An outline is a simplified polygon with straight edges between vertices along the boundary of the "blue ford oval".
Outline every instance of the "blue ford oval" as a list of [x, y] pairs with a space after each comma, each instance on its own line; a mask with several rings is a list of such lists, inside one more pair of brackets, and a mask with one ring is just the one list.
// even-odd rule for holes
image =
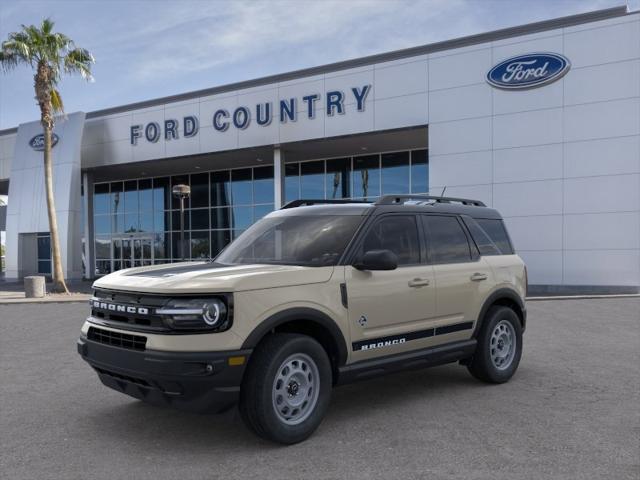
[[[29, 142], [29, 144], [34, 150], [39, 151], [44, 151], [45, 145], [44, 134], [38, 134], [33, 137]], [[58, 143], [59, 139], [58, 135], [52, 132], [51, 145], [52, 148]]]
[[491, 69], [487, 75], [487, 82], [495, 87], [503, 89], [522, 89], [533, 88], [545, 85], [554, 81], [560, 78], [567, 73], [570, 67], [570, 63], [568, 59], [560, 54], [550, 53], [534, 53], [513, 57], [503, 61]]

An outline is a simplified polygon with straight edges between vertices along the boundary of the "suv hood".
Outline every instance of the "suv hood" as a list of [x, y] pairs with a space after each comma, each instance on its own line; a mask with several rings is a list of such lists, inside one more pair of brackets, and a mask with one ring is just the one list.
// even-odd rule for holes
[[168, 294], [230, 292], [282, 287], [326, 282], [330, 279], [334, 267], [311, 267], [280, 265], [269, 265], [259, 264], [228, 266], [213, 263], [195, 262], [161, 265], [121, 270], [108, 275], [96, 281], [93, 287], [116, 290]]

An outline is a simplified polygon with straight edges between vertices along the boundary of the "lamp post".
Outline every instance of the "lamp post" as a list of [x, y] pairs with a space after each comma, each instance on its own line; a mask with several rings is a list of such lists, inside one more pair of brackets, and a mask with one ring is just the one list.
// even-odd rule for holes
[[180, 199], [180, 230], [181, 234], [180, 239], [180, 256], [182, 260], [185, 260], [185, 256], [184, 245], [185, 241], [184, 216], [184, 205], [185, 199], [189, 198], [190, 194], [190, 186], [182, 184], [178, 184], [172, 188], [172, 192], [174, 197]]

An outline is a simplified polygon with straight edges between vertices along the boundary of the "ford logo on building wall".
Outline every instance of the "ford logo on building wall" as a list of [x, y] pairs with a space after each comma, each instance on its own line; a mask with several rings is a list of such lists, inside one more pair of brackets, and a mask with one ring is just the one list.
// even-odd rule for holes
[[490, 70], [487, 75], [487, 82], [496, 88], [505, 89], [525, 89], [539, 87], [555, 81], [565, 75], [568, 71], [570, 67], [570, 63], [568, 59], [560, 54], [550, 53], [533, 53], [510, 58], [501, 62]]
[[[37, 151], [44, 151], [45, 147], [45, 143], [44, 134], [38, 134], [33, 137], [29, 142], [30, 147]], [[58, 143], [59, 139], [58, 135], [52, 132], [51, 145], [52, 148]]]

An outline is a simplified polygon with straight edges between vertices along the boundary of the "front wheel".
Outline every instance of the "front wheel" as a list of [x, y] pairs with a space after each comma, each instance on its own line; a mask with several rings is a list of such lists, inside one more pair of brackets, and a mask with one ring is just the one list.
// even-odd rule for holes
[[478, 343], [476, 351], [467, 368], [475, 378], [490, 383], [503, 383], [508, 381], [514, 374], [518, 367], [522, 353], [522, 327], [518, 316], [511, 308], [502, 306], [494, 306], [488, 311], [477, 338]]
[[251, 359], [242, 385], [239, 406], [241, 415], [246, 425], [261, 437], [283, 444], [292, 444], [307, 439], [320, 424], [328, 408], [332, 385], [331, 364], [323, 347], [315, 340], [307, 336], [288, 333], [281, 333], [270, 336], [258, 346]]

